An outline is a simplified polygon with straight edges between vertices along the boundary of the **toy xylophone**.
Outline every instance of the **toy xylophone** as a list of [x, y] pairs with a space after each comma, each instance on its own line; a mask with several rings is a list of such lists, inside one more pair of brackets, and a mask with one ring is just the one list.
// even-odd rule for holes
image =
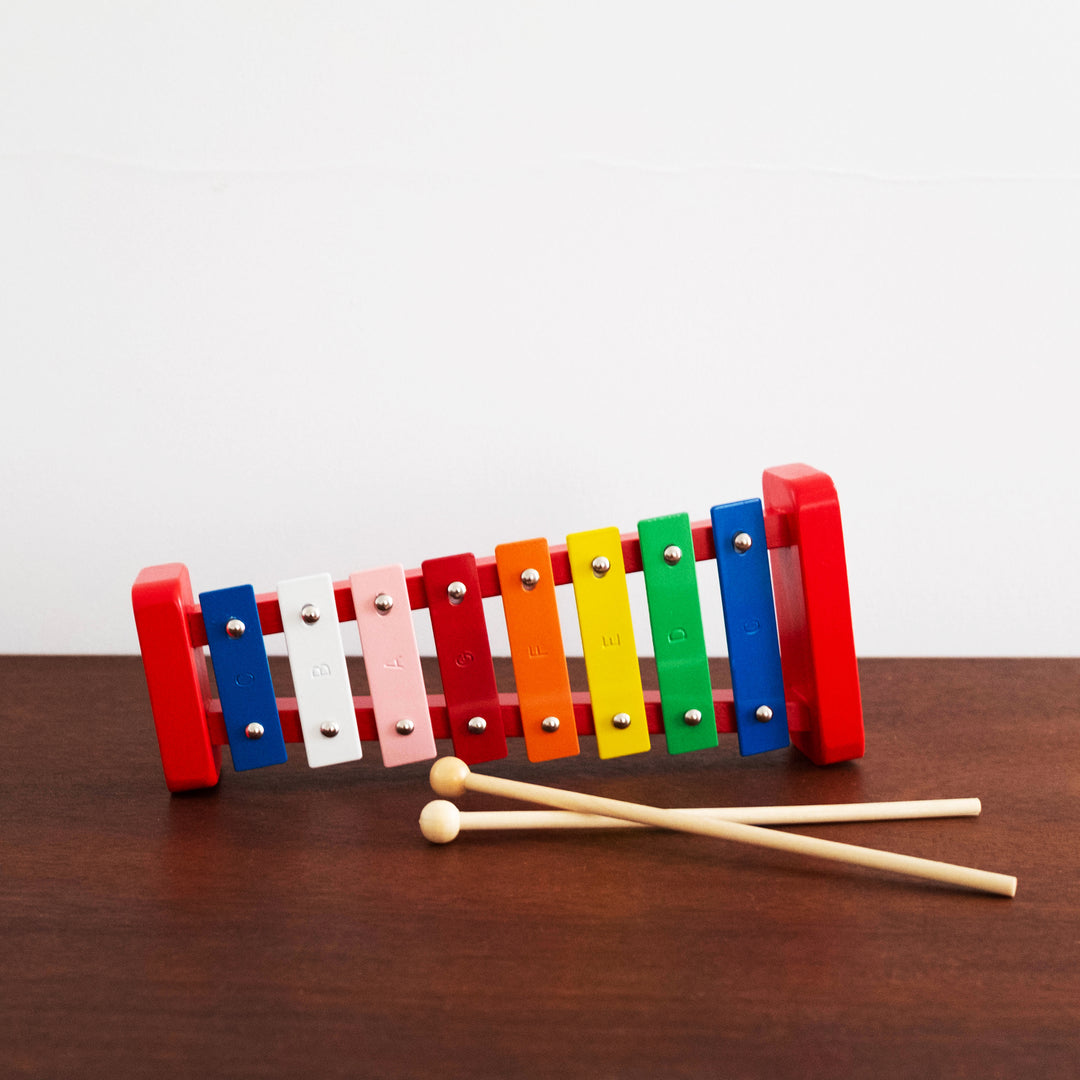
[[[463, 554], [428, 560], [416, 571], [396, 565], [361, 571], [338, 583], [321, 574], [279, 582], [276, 593], [256, 595], [250, 584], [204, 592], [195, 604], [186, 567], [177, 563], [143, 569], [132, 588], [132, 601], [166, 782], [171, 792], [214, 786], [220, 777], [222, 746], [227, 745], [237, 772], [285, 762], [287, 742], [302, 742], [311, 767], [361, 759], [363, 741], [378, 739], [384, 764], [392, 766], [434, 758], [436, 739], [450, 738], [457, 757], [470, 764], [505, 757], [508, 737], [522, 736], [531, 762], [577, 755], [580, 735], [594, 735], [601, 759], [648, 751], [651, 734], [662, 732], [672, 754], [715, 747], [720, 732], [735, 732], [743, 755], [794, 745], [818, 765], [862, 756], [864, 737], [839, 504], [829, 476], [802, 464], [765, 470], [762, 497], [713, 507], [709, 521], [692, 523], [685, 513], [643, 520], [634, 534], [606, 528], [571, 534], [563, 547], [537, 539], [500, 544], [487, 559]], [[716, 559], [733, 689], [712, 689], [694, 563]], [[660, 691], [643, 692], [626, 579], [639, 570], [643, 575]], [[554, 590], [565, 583], [573, 586], [589, 693], [571, 692]], [[482, 600], [501, 594], [517, 694], [498, 692]], [[443, 694], [426, 694], [411, 611], [429, 609]], [[370, 697], [352, 696], [339, 624], [354, 620], [358, 626]], [[264, 635], [284, 633], [295, 697], [277, 697], [271, 680]], [[209, 651], [219, 697], [212, 697], [205, 649]]]

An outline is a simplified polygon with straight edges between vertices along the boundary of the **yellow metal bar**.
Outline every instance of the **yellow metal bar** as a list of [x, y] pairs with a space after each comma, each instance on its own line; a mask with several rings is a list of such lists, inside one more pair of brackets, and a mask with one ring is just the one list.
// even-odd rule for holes
[[639, 665], [634, 637], [620, 536], [615, 527], [570, 534], [566, 539], [595, 726], [599, 757], [608, 758], [649, 751], [650, 744]]

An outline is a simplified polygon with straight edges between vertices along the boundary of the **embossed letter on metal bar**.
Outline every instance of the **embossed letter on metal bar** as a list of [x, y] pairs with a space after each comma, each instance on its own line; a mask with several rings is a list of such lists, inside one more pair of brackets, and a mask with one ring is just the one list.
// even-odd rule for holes
[[687, 514], [676, 514], [640, 521], [638, 528], [668, 752], [679, 753], [718, 746], [718, 740], [711, 681], [703, 628], [690, 522]]
[[761, 500], [753, 499], [713, 507], [711, 513], [731, 672], [740, 753], [744, 756], [789, 746], [786, 705], [776, 620]]
[[288, 759], [253, 588], [250, 584], [200, 593], [200, 603], [234, 768], [239, 771], [280, 764]]
[[378, 736], [384, 765], [393, 766], [429, 759], [435, 756], [436, 749], [404, 572], [402, 565], [392, 565], [351, 574], [350, 582]]
[[469, 765], [505, 757], [507, 747], [475, 559], [473, 555], [468, 553], [424, 561], [421, 566], [426, 591], [455, 754]]
[[312, 768], [361, 759], [362, 752], [338, 620], [332, 581], [329, 573], [281, 581], [276, 588], [308, 762]]
[[650, 744], [639, 665], [633, 631], [624, 563], [619, 532], [612, 527], [570, 534], [566, 539], [579, 621], [599, 754], [602, 759], [648, 751]]
[[497, 545], [495, 554], [527, 752], [530, 761], [536, 762], [577, 755], [579, 748], [570, 684], [559, 620], [554, 581], [547, 540], [540, 538]]

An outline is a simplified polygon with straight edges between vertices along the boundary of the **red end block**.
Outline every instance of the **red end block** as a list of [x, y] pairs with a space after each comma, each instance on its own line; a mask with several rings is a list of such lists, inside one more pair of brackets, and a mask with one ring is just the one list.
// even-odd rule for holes
[[808, 466], [796, 464], [766, 470], [762, 476], [765, 512], [784, 515], [791, 545], [772, 549], [770, 555], [786, 695], [807, 705], [806, 726], [791, 727], [791, 740], [812, 762], [821, 765], [862, 757], [865, 747], [860, 688], [852, 627], [847, 570], [838, 498], [830, 477]]
[[132, 603], [167, 787], [172, 792], [215, 786], [219, 780], [221, 764], [220, 747], [213, 746], [206, 717], [210, 694], [206, 660], [201, 647], [193, 644], [189, 635], [187, 611], [195, 606], [187, 568], [180, 563], [149, 567], [140, 572], [132, 589]]

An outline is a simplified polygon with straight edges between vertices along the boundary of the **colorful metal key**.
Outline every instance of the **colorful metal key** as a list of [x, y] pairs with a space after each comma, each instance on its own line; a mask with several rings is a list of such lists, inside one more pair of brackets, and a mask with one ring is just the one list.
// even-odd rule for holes
[[712, 507], [711, 514], [730, 665], [740, 753], [744, 756], [789, 746], [786, 702], [761, 500], [753, 499]]
[[718, 746], [718, 735], [698, 589], [691, 528], [688, 514], [676, 514], [641, 521], [638, 526], [639, 538], [667, 745], [670, 753], [680, 753]]
[[202, 592], [199, 598], [234, 769], [240, 771], [284, 763], [288, 759], [253, 587], [241, 586]]
[[530, 761], [542, 761], [576, 755], [579, 749], [569, 678], [558, 614], [554, 579], [547, 540], [540, 538], [499, 545], [494, 549], [517, 689], [527, 753]]
[[403, 567], [399, 564], [354, 573], [349, 578], [377, 731], [384, 765], [393, 766], [429, 759], [435, 756], [436, 748]]
[[455, 755], [469, 765], [505, 757], [508, 752], [475, 558], [467, 553], [424, 561], [421, 566], [436, 647]]
[[333, 585], [329, 573], [281, 581], [276, 589], [308, 763], [313, 768], [360, 759], [362, 754], [352, 694], [338, 621]]
[[596, 732], [598, 752], [601, 759], [648, 751], [650, 744], [639, 665], [634, 638], [621, 542], [618, 530], [614, 527], [574, 533], [566, 538]]

